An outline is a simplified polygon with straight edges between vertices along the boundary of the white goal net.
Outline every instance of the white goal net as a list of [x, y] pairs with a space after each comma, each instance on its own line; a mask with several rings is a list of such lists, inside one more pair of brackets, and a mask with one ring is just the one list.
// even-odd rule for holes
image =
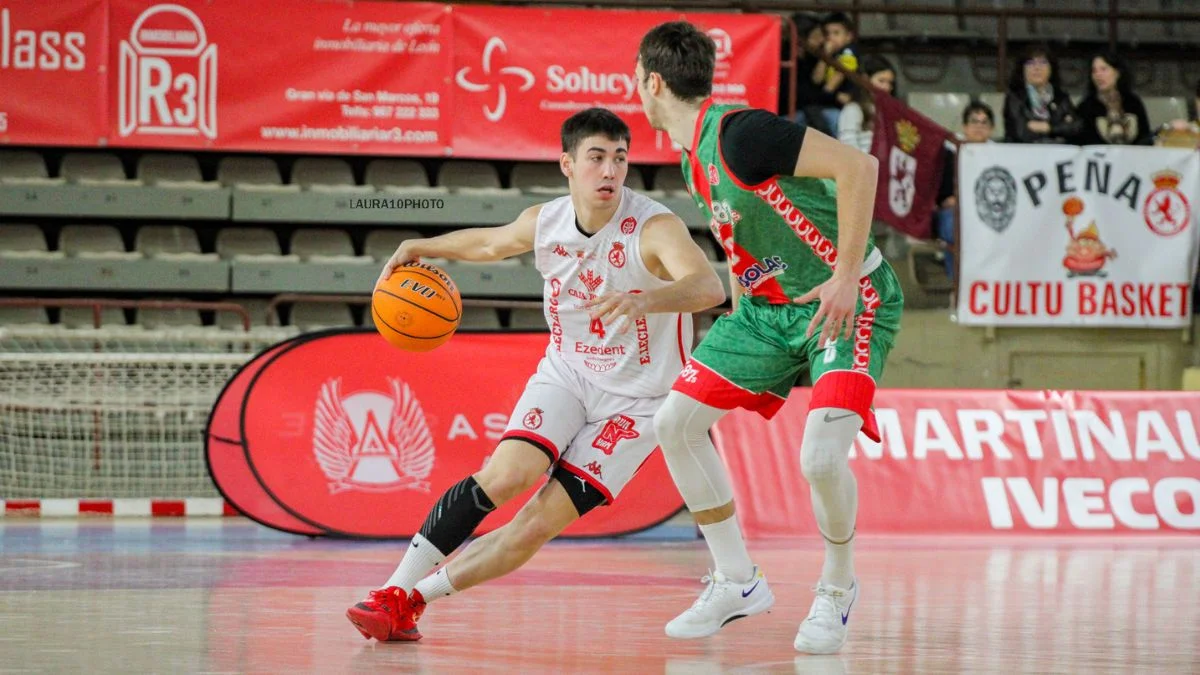
[[281, 330], [242, 332], [199, 330], [156, 331], [111, 329], [58, 330], [32, 329], [0, 329], [0, 498], [174, 498], [218, 496], [208, 476], [204, 458], [204, 429], [211, 409], [226, 382], [256, 353], [288, 336]]

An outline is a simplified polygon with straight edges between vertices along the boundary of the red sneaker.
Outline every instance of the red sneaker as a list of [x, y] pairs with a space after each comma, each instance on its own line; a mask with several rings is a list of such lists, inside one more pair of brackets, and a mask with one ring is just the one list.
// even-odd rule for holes
[[426, 604], [420, 594], [414, 593], [419, 603], [418, 609], [402, 589], [395, 586], [371, 591], [365, 599], [347, 610], [347, 617], [363, 636], [368, 639], [373, 638], [379, 641], [417, 641], [422, 637], [416, 627], [416, 621], [424, 610]]

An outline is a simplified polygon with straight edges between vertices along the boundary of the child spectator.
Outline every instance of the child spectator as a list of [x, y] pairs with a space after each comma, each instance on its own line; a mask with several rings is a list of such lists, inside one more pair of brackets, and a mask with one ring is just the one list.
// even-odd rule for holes
[[[848, 71], [855, 72], [858, 68], [857, 48], [854, 42], [856, 38], [855, 25], [848, 15], [842, 12], [834, 12], [825, 17], [822, 23], [825, 35], [824, 51]], [[837, 119], [843, 106], [851, 101], [853, 86], [840, 71], [827, 66], [823, 80], [823, 91], [835, 97], [833, 104], [824, 107], [822, 111], [829, 129], [836, 131], [838, 127]]]

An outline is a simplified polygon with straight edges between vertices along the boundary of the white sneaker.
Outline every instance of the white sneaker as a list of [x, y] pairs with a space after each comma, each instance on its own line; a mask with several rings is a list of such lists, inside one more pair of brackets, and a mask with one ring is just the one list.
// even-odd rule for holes
[[665, 625], [668, 637], [685, 639], [706, 637], [716, 633], [720, 628], [731, 621], [764, 612], [773, 606], [775, 599], [761, 570], [755, 565], [752, 579], [744, 584], [731, 581], [720, 572], [712, 572], [701, 580], [709, 585], [690, 608]]
[[846, 641], [848, 634], [847, 624], [851, 609], [858, 596], [858, 587], [855, 579], [848, 590], [819, 583], [813, 589], [816, 595], [808, 616], [800, 625], [794, 644], [796, 650], [809, 654], [833, 654], [839, 651]]

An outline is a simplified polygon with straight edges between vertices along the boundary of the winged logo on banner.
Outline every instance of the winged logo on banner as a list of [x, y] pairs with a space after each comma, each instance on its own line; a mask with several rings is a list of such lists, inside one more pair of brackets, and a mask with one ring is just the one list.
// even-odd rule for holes
[[314, 417], [313, 452], [320, 468], [330, 482], [330, 491], [335, 494], [346, 490], [387, 491], [408, 489], [429, 491], [429, 483], [425, 480], [432, 471], [435, 458], [433, 439], [420, 404], [410, 387], [397, 378], [389, 378], [391, 396], [369, 391], [343, 396], [340, 378], [332, 378], [323, 384], [318, 395]]

